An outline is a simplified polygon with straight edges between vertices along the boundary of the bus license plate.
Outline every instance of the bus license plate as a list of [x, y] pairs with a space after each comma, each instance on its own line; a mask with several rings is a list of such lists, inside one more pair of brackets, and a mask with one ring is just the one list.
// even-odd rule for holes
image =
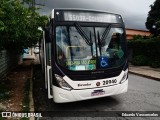
[[106, 94], [104, 93], [106, 92], [102, 89], [100, 90], [93, 90], [95, 91], [91, 93], [91, 96], [98, 96]]

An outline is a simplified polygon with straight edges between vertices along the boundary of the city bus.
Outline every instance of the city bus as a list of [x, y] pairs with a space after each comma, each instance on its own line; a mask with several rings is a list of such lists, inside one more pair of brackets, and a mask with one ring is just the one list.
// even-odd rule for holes
[[40, 43], [40, 59], [45, 76], [45, 87], [48, 92], [48, 97], [49, 99], [53, 98], [54, 103], [65, 103], [98, 98], [103, 97], [110, 96], [127, 92], [128, 86], [128, 65], [127, 50], [126, 39], [125, 26], [121, 15], [107, 12], [105, 11], [90, 10], [82, 9], [53, 9], [49, 18], [49, 22], [43, 31], [43, 38]]

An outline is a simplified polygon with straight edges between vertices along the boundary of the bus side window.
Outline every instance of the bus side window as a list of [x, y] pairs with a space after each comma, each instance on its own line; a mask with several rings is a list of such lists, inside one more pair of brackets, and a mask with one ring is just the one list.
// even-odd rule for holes
[[57, 57], [57, 61], [62, 65], [64, 65], [66, 58], [65, 52], [66, 48], [67, 47], [69, 43], [67, 42], [69, 42], [68, 37], [67, 31], [66, 27], [60, 26], [61, 27], [57, 27], [56, 30], [56, 43]]
[[66, 58], [66, 57], [62, 49], [58, 46], [57, 47], [57, 56], [58, 62], [62, 65], [64, 65]]

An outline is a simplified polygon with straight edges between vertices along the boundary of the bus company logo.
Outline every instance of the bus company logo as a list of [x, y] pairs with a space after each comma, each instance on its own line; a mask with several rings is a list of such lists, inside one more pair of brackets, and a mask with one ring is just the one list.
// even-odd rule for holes
[[100, 86], [100, 82], [98, 82], [97, 81], [96, 86]]
[[91, 84], [89, 83], [85, 83], [87, 84], [78, 84], [78, 87], [85, 86], [91, 86]]

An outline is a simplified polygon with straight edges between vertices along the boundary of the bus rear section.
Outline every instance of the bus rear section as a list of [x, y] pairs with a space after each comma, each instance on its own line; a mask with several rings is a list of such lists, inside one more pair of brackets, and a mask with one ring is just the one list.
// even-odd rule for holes
[[96, 98], [109, 96], [127, 92], [128, 86], [128, 68], [127, 49], [126, 44], [124, 23], [120, 15], [106, 12], [89, 10], [65, 9], [54, 9], [51, 14], [49, 22], [45, 34], [44, 32], [43, 49], [43, 65], [45, 76], [45, 85], [48, 90], [48, 98], [53, 98], [54, 102], [59, 103], [71, 102]]

